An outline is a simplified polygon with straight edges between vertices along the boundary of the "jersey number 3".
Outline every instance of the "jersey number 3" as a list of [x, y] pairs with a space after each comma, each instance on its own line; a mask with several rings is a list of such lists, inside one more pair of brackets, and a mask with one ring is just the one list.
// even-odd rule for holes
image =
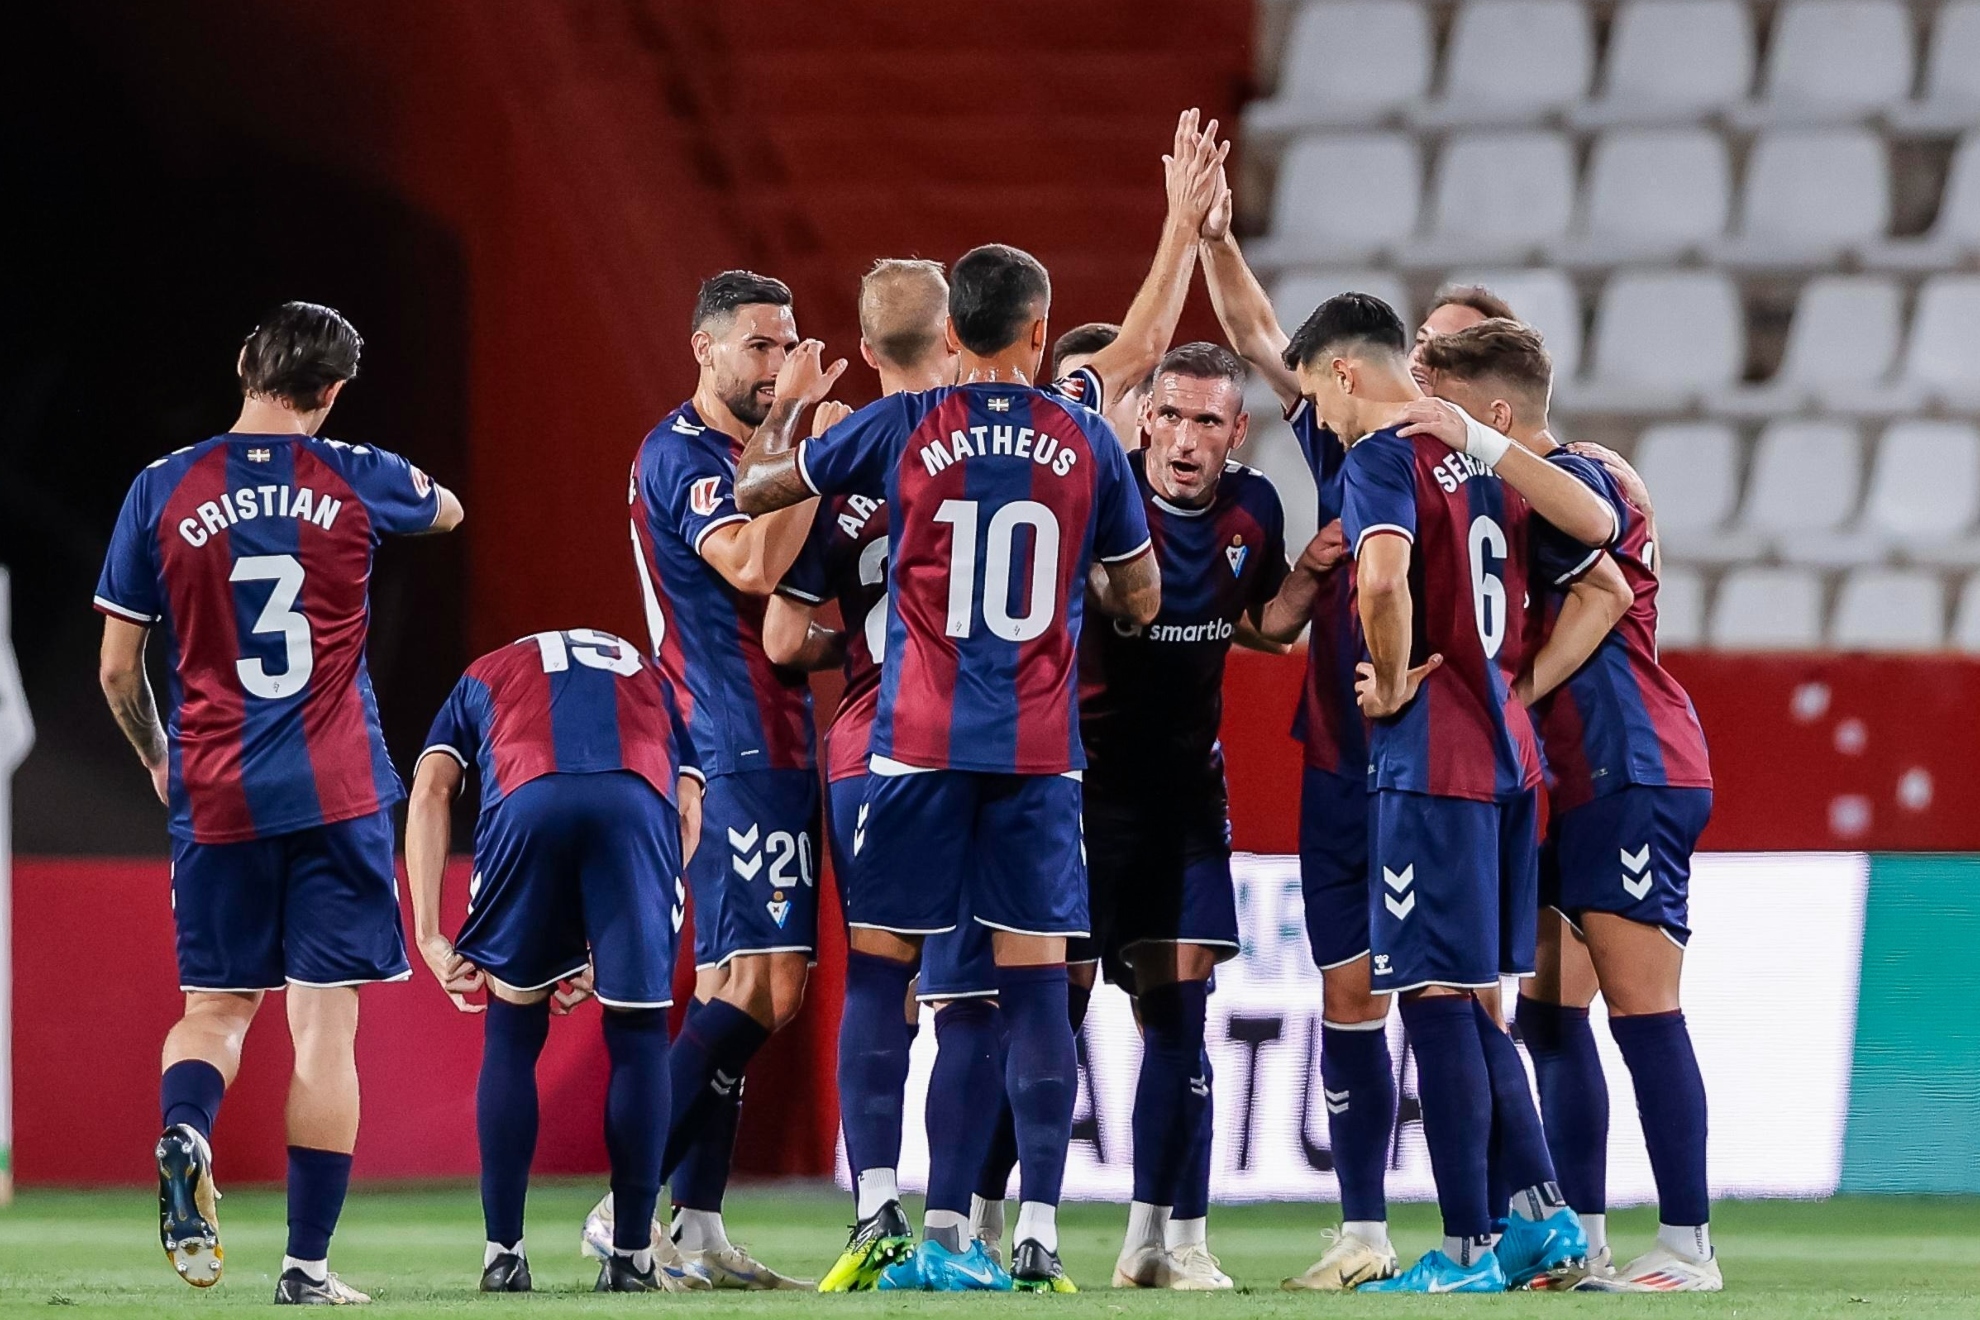
[[238, 675], [247, 693], [260, 699], [280, 699], [295, 695], [305, 687], [313, 671], [312, 637], [308, 619], [295, 608], [304, 583], [304, 570], [294, 554], [243, 557], [235, 562], [228, 578], [233, 583], [273, 581], [273, 588], [251, 631], [255, 635], [280, 634], [285, 649], [285, 666], [280, 672], [270, 673], [266, 661], [259, 657], [242, 657], [235, 662]]
[[[979, 501], [945, 499], [934, 514], [934, 521], [953, 525], [946, 630], [948, 637], [970, 638], [980, 600], [984, 624], [995, 637], [1016, 644], [1043, 635], [1055, 618], [1061, 536], [1058, 521], [1050, 508], [1033, 500], [1017, 500], [996, 508], [985, 531], [981, 593], [977, 584]], [[1021, 615], [1011, 613], [1011, 585], [1018, 527], [1033, 529], [1028, 598]]]

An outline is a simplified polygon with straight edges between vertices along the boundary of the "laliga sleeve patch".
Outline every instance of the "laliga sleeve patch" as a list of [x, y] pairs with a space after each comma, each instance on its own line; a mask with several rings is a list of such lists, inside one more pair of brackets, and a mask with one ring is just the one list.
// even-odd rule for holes
[[692, 512], [698, 516], [707, 516], [714, 513], [719, 503], [719, 490], [720, 478], [711, 476], [698, 479], [691, 484], [689, 495], [689, 506]]

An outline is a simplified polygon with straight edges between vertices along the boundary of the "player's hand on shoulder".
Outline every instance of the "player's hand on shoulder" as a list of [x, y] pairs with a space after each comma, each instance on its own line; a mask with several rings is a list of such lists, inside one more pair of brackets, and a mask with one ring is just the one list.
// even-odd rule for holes
[[1581, 441], [1571, 443], [1566, 447], [1571, 453], [1594, 460], [1602, 465], [1614, 479], [1625, 498], [1648, 518], [1654, 513], [1647, 485], [1631, 464], [1618, 453], [1604, 446], [1591, 442]]
[[461, 955], [447, 938], [436, 933], [418, 941], [421, 955], [436, 978], [461, 1012], [473, 1014], [485, 1012], [485, 1004], [471, 1002], [464, 997], [486, 989], [486, 980], [480, 969]]
[[594, 968], [588, 963], [586, 968], [575, 976], [557, 985], [549, 996], [550, 1013], [558, 1016], [569, 1015], [577, 1006], [595, 995]]
[[829, 368], [822, 366], [823, 344], [815, 339], [805, 339], [786, 357], [776, 377], [775, 396], [779, 402], [794, 402], [800, 407], [808, 407], [822, 402], [847, 366], [846, 358], [837, 359]]
[[852, 414], [853, 410], [851, 406], [841, 401], [828, 400], [819, 404], [814, 413], [810, 431], [810, 436], [817, 437]]
[[1365, 661], [1357, 665], [1356, 695], [1358, 704], [1364, 716], [1370, 719], [1383, 719], [1398, 713], [1414, 699], [1424, 679], [1444, 662], [1441, 654], [1434, 654], [1422, 664], [1406, 670], [1398, 689], [1386, 690], [1378, 678], [1373, 663]]
[[1444, 400], [1424, 396], [1409, 403], [1398, 418], [1398, 433], [1402, 436], [1430, 435], [1454, 450], [1464, 451], [1467, 446], [1467, 414], [1455, 405]]
[[1330, 572], [1347, 558], [1347, 549], [1340, 519], [1336, 518], [1321, 528], [1302, 551], [1296, 563], [1296, 568], [1312, 575], [1317, 576]]

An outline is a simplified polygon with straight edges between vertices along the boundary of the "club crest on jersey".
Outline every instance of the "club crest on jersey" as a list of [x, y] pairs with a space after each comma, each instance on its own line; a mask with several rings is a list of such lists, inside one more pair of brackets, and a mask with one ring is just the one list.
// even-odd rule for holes
[[254, 447], [247, 450], [246, 456], [248, 461], [256, 463], [266, 463], [272, 460], [272, 450], [265, 447]]
[[433, 484], [429, 476], [421, 469], [414, 465], [409, 465], [412, 484], [417, 496], [423, 499], [430, 493]]
[[791, 904], [782, 890], [773, 891], [773, 898], [766, 903], [766, 910], [780, 929], [786, 925], [791, 908]]
[[689, 505], [692, 512], [699, 516], [707, 516], [715, 511], [719, 502], [718, 494], [720, 478], [712, 476], [698, 479], [691, 484], [689, 495]]
[[1248, 547], [1244, 545], [1241, 535], [1234, 535], [1231, 545], [1225, 548], [1225, 555], [1234, 576], [1240, 575], [1248, 554]]
[[1000, 396], [991, 398], [987, 402], [987, 407], [990, 412], [1007, 413], [1011, 410], [1012, 400], [1008, 397]]

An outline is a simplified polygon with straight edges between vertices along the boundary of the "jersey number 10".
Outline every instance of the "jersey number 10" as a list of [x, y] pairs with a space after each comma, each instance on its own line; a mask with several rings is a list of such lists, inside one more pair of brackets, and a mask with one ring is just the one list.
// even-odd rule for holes
[[[983, 623], [996, 638], [1015, 643], [1037, 638], [1048, 629], [1055, 617], [1061, 535], [1058, 521], [1050, 508], [1036, 501], [1020, 500], [999, 506], [992, 515], [984, 535], [982, 584], [979, 595], [977, 577], [979, 520], [979, 501], [950, 499], [939, 505], [933, 521], [953, 525], [946, 635], [958, 638], [971, 637], [980, 600]], [[1027, 604], [1022, 614], [1011, 614], [1010, 601], [1017, 528], [1030, 527], [1034, 532]]]

